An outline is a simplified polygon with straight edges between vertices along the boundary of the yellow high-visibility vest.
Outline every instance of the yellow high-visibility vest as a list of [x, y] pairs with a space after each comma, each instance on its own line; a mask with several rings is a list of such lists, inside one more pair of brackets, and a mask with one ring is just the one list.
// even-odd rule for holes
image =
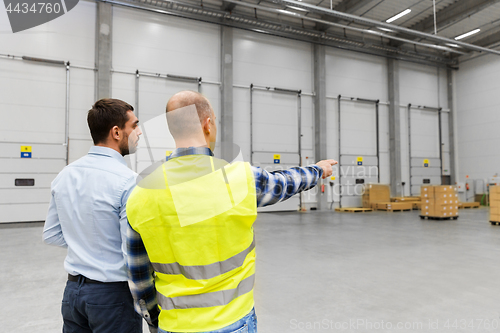
[[162, 330], [176, 332], [199, 332], [216, 330], [234, 323], [249, 313], [254, 305], [253, 292], [255, 268], [255, 247], [253, 225], [257, 215], [255, 182], [250, 164], [242, 162], [229, 163], [206, 155], [189, 155], [175, 158], [166, 162], [141, 181], [132, 193], [127, 203], [127, 214], [130, 225], [140, 234], [155, 272], [155, 284], [160, 311], [159, 326]]

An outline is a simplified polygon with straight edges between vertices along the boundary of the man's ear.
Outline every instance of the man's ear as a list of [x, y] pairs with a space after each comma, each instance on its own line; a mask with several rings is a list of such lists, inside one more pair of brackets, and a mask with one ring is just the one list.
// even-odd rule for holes
[[120, 141], [121, 137], [121, 132], [118, 126], [115, 126], [110, 130], [112, 138], [115, 140]]
[[209, 133], [210, 135], [210, 125], [211, 121], [210, 117], [207, 117], [203, 123], [203, 129], [204, 133], [208, 135]]

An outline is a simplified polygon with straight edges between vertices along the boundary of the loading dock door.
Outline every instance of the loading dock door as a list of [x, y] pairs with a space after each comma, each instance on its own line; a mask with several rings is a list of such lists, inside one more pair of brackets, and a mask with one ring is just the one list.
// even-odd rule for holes
[[442, 181], [441, 177], [442, 169], [441, 132], [440, 109], [427, 108], [413, 108], [409, 104], [408, 109], [409, 157], [410, 175], [410, 195], [420, 195], [420, 189], [422, 185], [430, 184], [431, 185], [441, 185]]
[[[260, 89], [253, 86], [250, 99], [251, 105], [251, 163], [255, 166], [261, 167], [268, 171], [282, 170], [301, 165], [299, 132], [300, 130], [300, 92], [290, 91], [283, 92], [264, 88]], [[259, 208], [258, 212], [285, 211], [297, 211], [300, 207], [300, 194], [292, 197], [286, 201], [266, 207]]]
[[0, 126], [0, 223], [7, 222], [40, 221], [45, 220], [51, 195], [50, 190], [51, 182], [66, 164], [65, 127], [66, 83], [66, 66], [60, 66], [9, 60], [1, 60], [0, 65], [0, 114], [4, 120]]
[[340, 207], [362, 207], [362, 201], [363, 185], [369, 183], [379, 183], [379, 152], [378, 117], [378, 101], [361, 99], [344, 99], [340, 95], [338, 99], [339, 125], [339, 152], [340, 158], [339, 163], [340, 191]]

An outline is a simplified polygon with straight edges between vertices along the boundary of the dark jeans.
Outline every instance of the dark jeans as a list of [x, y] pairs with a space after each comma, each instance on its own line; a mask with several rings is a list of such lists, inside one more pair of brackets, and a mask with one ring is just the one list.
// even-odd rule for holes
[[142, 332], [142, 323], [141, 316], [135, 312], [132, 297], [127, 282], [107, 283], [98, 284], [96, 283], [86, 283], [80, 278], [78, 282], [68, 281], [64, 293], [61, 310], [64, 322], [63, 327], [63, 333], [78, 333], [82, 332], [89, 333], [138, 333]]

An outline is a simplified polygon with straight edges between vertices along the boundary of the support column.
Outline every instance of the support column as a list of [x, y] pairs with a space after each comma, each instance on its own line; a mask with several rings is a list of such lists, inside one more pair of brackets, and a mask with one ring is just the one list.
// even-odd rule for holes
[[222, 158], [229, 162], [232, 161], [236, 152], [233, 152], [234, 133], [233, 130], [234, 125], [233, 122], [233, 28], [224, 26], [221, 26], [221, 51], [220, 55], [221, 79], [221, 118], [220, 116], [221, 140], [222, 144], [221, 149]]
[[95, 58], [97, 71], [96, 76], [96, 99], [107, 98], [111, 97], [111, 80], [112, 58], [112, 5], [109, 3], [105, 3], [98, 1], [97, 6], [96, 33], [96, 53]]
[[[326, 67], [325, 63], [326, 59], [326, 55], [325, 46], [314, 44], [314, 89], [315, 93], [314, 100], [315, 137], [315, 157], [316, 161], [327, 159], [327, 134], [326, 103]], [[325, 186], [325, 193], [318, 192], [317, 199], [317, 210], [328, 210], [328, 196], [326, 190], [328, 190], [329, 186]], [[320, 180], [328, 184], [328, 179], [324, 180]]]
[[457, 169], [455, 137], [455, 120], [456, 110], [454, 100], [454, 91], [455, 87], [453, 77], [453, 69], [447, 69], [447, 88], [448, 106], [449, 110], [450, 108], [448, 125], [449, 129], [449, 138], [450, 172], [450, 182], [453, 186], [457, 181]]
[[400, 107], [399, 82], [399, 64], [398, 60], [392, 59], [388, 59], [388, 69], [389, 107], [389, 133], [390, 167], [390, 176], [391, 194], [394, 196], [402, 196], [402, 188], [401, 181], [402, 177], [401, 156], [401, 130]]

